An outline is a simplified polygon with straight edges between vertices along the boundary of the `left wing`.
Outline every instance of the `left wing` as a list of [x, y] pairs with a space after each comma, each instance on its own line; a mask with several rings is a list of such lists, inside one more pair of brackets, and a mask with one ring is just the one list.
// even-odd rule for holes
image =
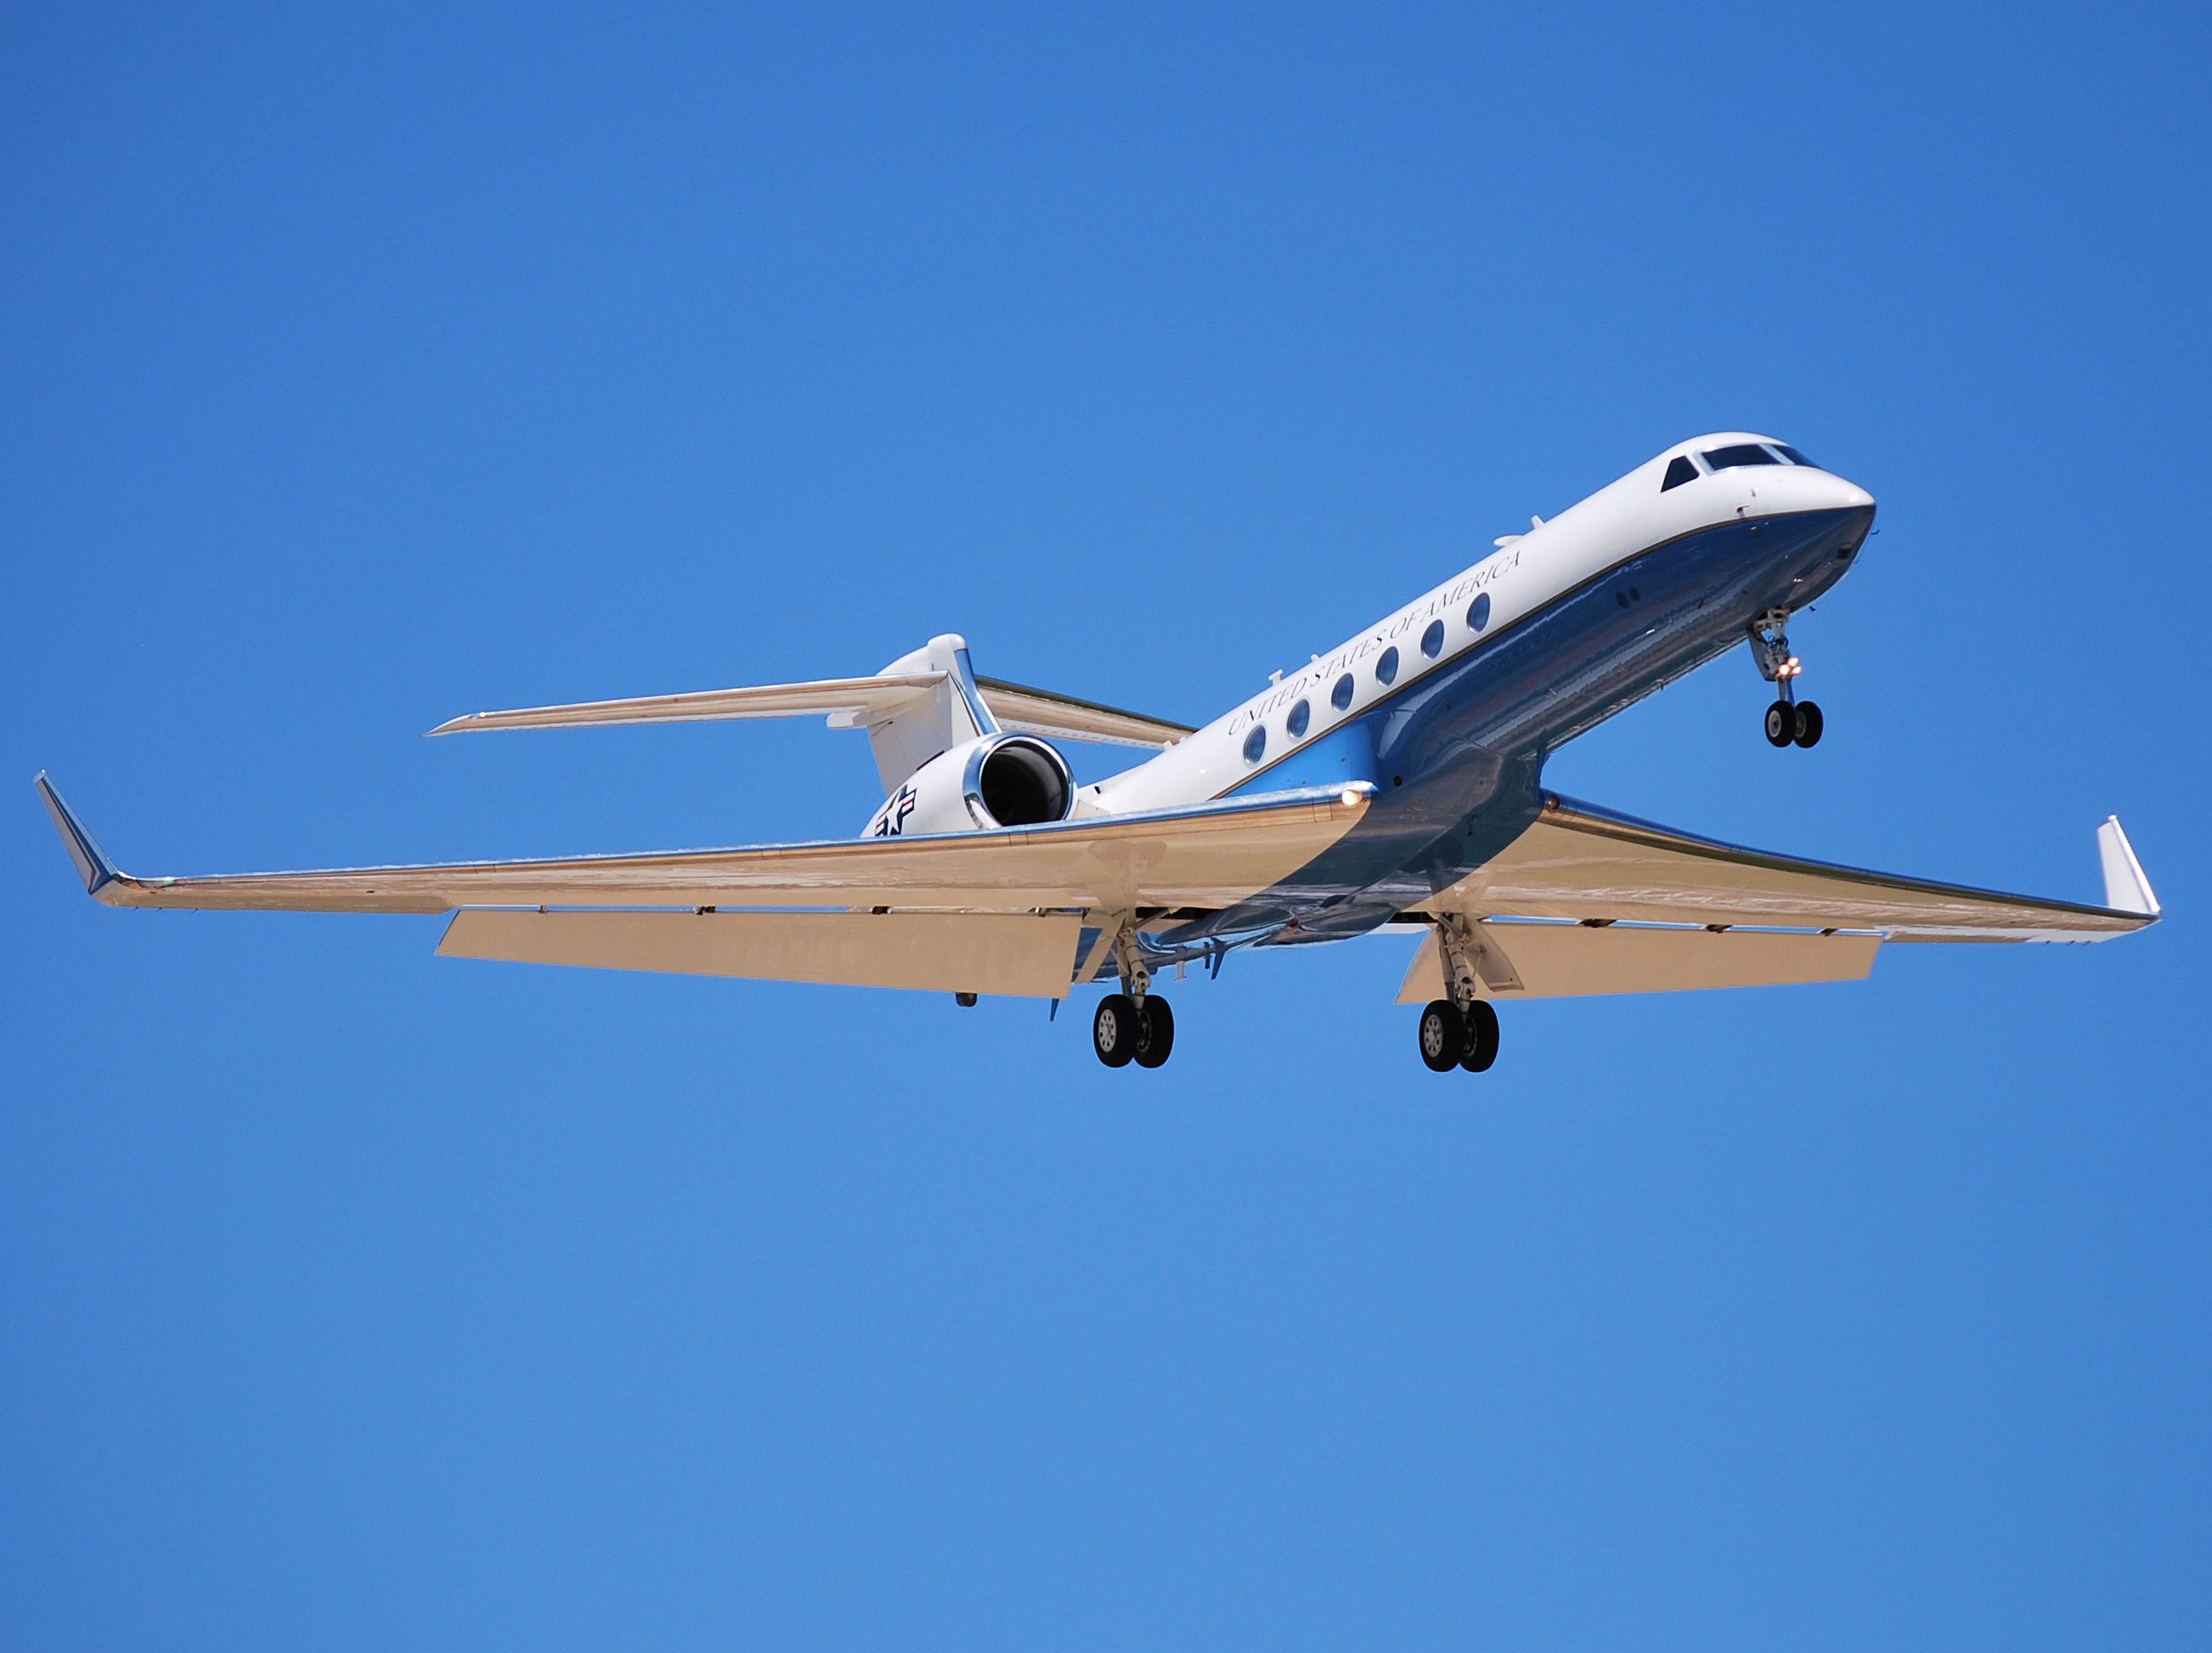
[[1289, 875], [1340, 838], [1364, 814], [1374, 789], [1364, 783], [1291, 791], [1146, 813], [1097, 817], [1008, 830], [573, 858], [149, 878], [120, 873], [41, 774], [35, 784], [90, 894], [111, 907], [433, 914], [470, 906], [613, 908], [873, 908], [1008, 913], [1229, 907]]

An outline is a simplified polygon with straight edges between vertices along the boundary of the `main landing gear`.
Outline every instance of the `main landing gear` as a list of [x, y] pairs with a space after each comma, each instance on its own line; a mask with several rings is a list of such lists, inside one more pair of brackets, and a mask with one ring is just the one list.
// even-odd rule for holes
[[1825, 720], [1817, 702], [1796, 700], [1795, 684], [1803, 667], [1791, 650], [1785, 630], [1790, 611], [1777, 608], [1762, 615], [1748, 627], [1757, 664], [1764, 679], [1777, 684], [1780, 695], [1765, 711], [1763, 727], [1768, 743], [1779, 749], [1793, 744], [1809, 749], [1820, 740]]
[[1433, 924], [1448, 997], [1431, 1001], [1423, 1011], [1416, 1030], [1421, 1060], [1431, 1071], [1443, 1073], [1457, 1067], [1471, 1073], [1486, 1072], [1496, 1061], [1500, 1044], [1500, 1024], [1493, 1005], [1478, 994], [1484, 962], [1487, 960], [1493, 981], [1517, 986], [1517, 979], [1496, 957], [1480, 928], [1453, 916], [1441, 916]]
[[1146, 1068], [1158, 1068], [1167, 1061], [1174, 1043], [1174, 1018], [1166, 1000], [1148, 994], [1140, 999], [1127, 994], [1115, 993], [1102, 998], [1094, 1012], [1092, 1032], [1095, 1053], [1107, 1067], [1121, 1067], [1132, 1062]]
[[1173, 1048], [1175, 1029], [1173, 1012], [1165, 1000], [1149, 992], [1151, 976], [1133, 925], [1125, 925], [1113, 945], [1122, 990], [1103, 997], [1094, 1012], [1092, 1030], [1095, 1054], [1108, 1067], [1122, 1067], [1133, 1061], [1141, 1067], [1158, 1068], [1166, 1062]]
[[1463, 1010], [1449, 1000], [1434, 1000], [1425, 1008], [1417, 1030], [1421, 1059], [1431, 1071], [1442, 1073], [1458, 1067], [1471, 1073], [1485, 1072], [1494, 1063], [1499, 1049], [1500, 1029], [1497, 1013], [1487, 1000], [1472, 1000]]

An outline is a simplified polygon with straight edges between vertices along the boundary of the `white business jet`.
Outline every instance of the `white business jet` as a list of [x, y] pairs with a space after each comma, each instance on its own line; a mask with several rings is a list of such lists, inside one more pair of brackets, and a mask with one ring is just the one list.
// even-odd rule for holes
[[[1087, 983], [1108, 984], [1091, 1016], [1095, 1054], [1109, 1067], [1164, 1063], [1176, 1031], [1159, 975], [1197, 963], [1216, 975], [1228, 952], [1407, 930], [1424, 934], [1398, 998], [1420, 1011], [1419, 1054], [1433, 1071], [1488, 1069], [1498, 1052], [1498, 1004], [1521, 999], [1861, 979], [1884, 942], [2097, 941], [2145, 927], [2160, 909], [2116, 817], [2100, 827], [2103, 904], [2027, 898], [1789, 858], [1697, 837], [1547, 793], [1540, 775], [1556, 748], [1689, 671], [1744, 643], [1774, 692], [1764, 732], [1776, 747], [1815, 745], [1822, 713], [1803, 697], [1785, 623], [1848, 572], [1873, 526], [1872, 496], [1783, 442], [1746, 432], [1682, 442], [1479, 561], [1200, 729], [975, 675], [963, 639], [946, 635], [867, 677], [475, 714], [432, 733], [809, 715], [867, 732], [887, 797], [855, 839], [721, 849], [210, 877], [138, 878], [118, 872], [45, 778], [36, 783], [92, 896], [117, 907], [453, 914], [438, 951], [463, 957], [939, 991], [1063, 1000]], [[1081, 787], [1053, 739], [1156, 749], [1156, 756]]]

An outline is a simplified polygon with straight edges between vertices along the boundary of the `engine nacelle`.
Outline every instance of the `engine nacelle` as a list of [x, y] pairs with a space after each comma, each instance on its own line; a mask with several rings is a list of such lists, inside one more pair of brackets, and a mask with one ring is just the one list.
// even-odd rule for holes
[[926, 763], [894, 791], [866, 826], [863, 836], [886, 836], [943, 833], [1042, 824], [1066, 819], [1073, 806], [1077, 789], [1066, 759], [1048, 742], [1026, 735], [994, 733], [955, 746]]

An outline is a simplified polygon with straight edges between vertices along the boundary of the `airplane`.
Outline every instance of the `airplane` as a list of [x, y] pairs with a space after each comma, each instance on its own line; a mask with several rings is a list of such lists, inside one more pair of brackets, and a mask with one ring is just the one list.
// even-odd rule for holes
[[[1537, 998], [1860, 980], [1886, 943], [2101, 941], [2156, 922], [2161, 909], [2117, 817], [2098, 828], [2102, 905], [2008, 895], [1745, 849], [1558, 795], [1541, 784], [1546, 762], [1563, 744], [1741, 644], [1775, 693], [1762, 721], [1770, 744], [1809, 750], [1824, 730], [1785, 627], [1851, 568], [1874, 527], [1871, 495], [1776, 438], [1738, 430], [1679, 442], [1561, 514], [1499, 538], [1481, 559], [1200, 728], [975, 674], [964, 639], [944, 634], [870, 676], [480, 713], [445, 722], [431, 734], [813, 715], [867, 733], [885, 796], [854, 839], [574, 858], [141, 879], [118, 872], [42, 773], [34, 782], [90, 895], [110, 907], [453, 914], [436, 951], [447, 957], [910, 989], [1065, 1000], [1089, 983], [1109, 985], [1091, 1016], [1094, 1054], [1109, 1067], [1164, 1065], [1176, 1038], [1161, 973], [1219, 972], [1230, 951], [1420, 933], [1397, 1001], [1419, 1006], [1417, 1050], [1431, 1071], [1486, 1071], [1499, 1053], [1498, 1004]], [[1081, 787], [1054, 740], [1146, 748], [1152, 757]]]

